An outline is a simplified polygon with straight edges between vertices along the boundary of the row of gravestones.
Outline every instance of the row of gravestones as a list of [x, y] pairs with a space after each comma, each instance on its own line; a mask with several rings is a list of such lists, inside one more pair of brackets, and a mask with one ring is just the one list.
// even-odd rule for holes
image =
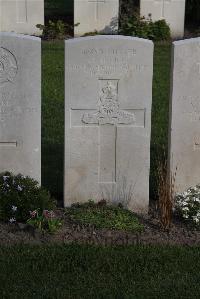
[[[79, 36], [85, 33], [97, 30], [98, 31], [102, 31], [106, 33], [112, 33], [117, 31], [118, 27], [119, 0], [74, 0], [74, 22], [81, 24], [75, 28], [75, 36]], [[44, 0], [0, 0], [0, 31], [14, 31], [19, 33], [40, 34], [40, 30], [35, 27], [36, 24], [44, 24]], [[164, 19], [169, 23], [173, 37], [182, 37], [184, 33], [185, 5], [185, 0], [140, 0], [140, 12], [141, 16], [145, 16], [146, 18], [150, 18], [154, 21]]]
[[[153, 64], [153, 43], [147, 40], [120, 36], [98, 36], [94, 37], [80, 38], [65, 41], [65, 185], [65, 206], [75, 202], [86, 201], [91, 198], [97, 200], [104, 198], [108, 200], [124, 202], [132, 210], [145, 212], [148, 208], [149, 192], [150, 143]], [[41, 43], [39, 38], [0, 32], [0, 172], [9, 171], [30, 176], [41, 182]], [[176, 191], [184, 191], [187, 187], [200, 183], [200, 38], [178, 41], [173, 44], [172, 86], [170, 115], [171, 119], [170, 134], [170, 170], [173, 174], [177, 167], [176, 184]]]
[[[74, 18], [75, 24], [80, 22], [80, 26], [75, 27], [75, 36], [80, 36], [88, 32], [96, 30], [107, 34], [114, 33], [118, 30], [119, 6], [119, 0], [74, 0]], [[178, 38], [183, 37], [184, 33], [185, 11], [185, 6], [186, 0], [140, 0], [140, 16], [145, 18], [149, 20], [151, 19], [154, 21], [165, 19], [169, 25], [171, 30], [171, 34], [173, 38]]]

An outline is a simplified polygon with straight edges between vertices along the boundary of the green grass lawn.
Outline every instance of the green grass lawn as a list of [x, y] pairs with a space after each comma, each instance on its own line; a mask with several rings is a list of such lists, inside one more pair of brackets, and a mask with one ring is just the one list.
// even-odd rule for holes
[[182, 299], [199, 298], [200, 294], [200, 248], [194, 248], [143, 247], [129, 247], [125, 248], [121, 247], [115, 248], [108, 247], [104, 248], [100, 247], [70, 245], [70, 246], [36, 247], [24, 247], [0, 248], [0, 298], [28, 299], [35, 298], [61, 299], [90, 298], [116, 298], [123, 299], [150, 298], [154, 299], [159, 298], [173, 298]]
[[[64, 42], [43, 42], [42, 45], [42, 68], [43, 72], [42, 97], [42, 184], [58, 199], [62, 201], [63, 193], [63, 170], [64, 126]], [[170, 45], [166, 43], [155, 44], [154, 69], [153, 94], [152, 119], [151, 159], [151, 174], [150, 181], [151, 197], [155, 197], [155, 171], [156, 167], [155, 158], [162, 157], [163, 153], [163, 147], [167, 150], [168, 109], [170, 82]]]
[[63, 194], [63, 180], [64, 148], [64, 42], [43, 42], [42, 59], [42, 131], [42, 183], [57, 199], [62, 200]]
[[151, 156], [150, 179], [150, 198], [155, 198], [157, 191], [156, 181], [157, 169], [157, 164], [158, 160], [163, 160], [164, 156], [167, 156], [168, 146], [168, 131], [169, 109], [170, 87], [171, 56], [171, 44], [167, 43], [159, 43], [155, 44], [154, 59], [154, 66], [153, 89], [152, 112], [151, 144]]

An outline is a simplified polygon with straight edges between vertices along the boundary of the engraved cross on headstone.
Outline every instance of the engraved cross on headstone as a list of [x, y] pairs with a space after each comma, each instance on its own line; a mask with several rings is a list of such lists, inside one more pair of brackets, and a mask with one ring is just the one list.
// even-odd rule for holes
[[16, 11], [17, 19], [17, 23], [26, 23], [28, 19], [27, 15], [27, 11], [28, 5], [27, 0], [17, 0], [16, 3]]
[[157, 2], [161, 2], [161, 17], [164, 18], [165, 16], [165, 5], [166, 3], [170, 3], [172, 1], [170, 0], [154, 0]]
[[96, 111], [89, 113], [82, 113], [82, 117], [81, 122], [86, 125], [97, 125], [99, 130], [99, 183], [116, 183], [116, 151], [117, 129], [118, 125], [135, 125], [135, 114], [128, 112], [124, 110], [120, 110], [119, 106], [118, 95], [118, 87], [119, 79], [99, 79], [99, 85], [100, 89], [99, 96], [98, 108]]
[[91, 3], [95, 4], [95, 20], [98, 20], [99, 16], [99, 5], [103, 3], [104, 5], [106, 1], [107, 0], [88, 0], [89, 3]]

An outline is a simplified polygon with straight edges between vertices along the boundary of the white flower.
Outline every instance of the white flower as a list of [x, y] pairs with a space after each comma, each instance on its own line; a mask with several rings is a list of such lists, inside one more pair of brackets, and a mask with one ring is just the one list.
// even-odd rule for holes
[[22, 191], [24, 189], [19, 185], [18, 184], [17, 189], [18, 191]]
[[17, 207], [13, 205], [12, 206], [11, 208], [13, 212], [16, 212], [17, 211]]
[[189, 195], [187, 194], [189, 193], [185, 192], [181, 195], [185, 198]]
[[187, 207], [183, 207], [182, 210], [185, 211], [189, 211], [189, 208]]
[[186, 202], [190, 201], [190, 197], [186, 197], [185, 199], [185, 203]]
[[10, 218], [9, 221], [11, 223], [17, 222], [15, 221], [17, 220], [13, 217], [14, 218]]
[[10, 176], [3, 176], [4, 183], [9, 177], [10, 179]]
[[193, 216], [192, 219], [193, 217], [193, 222], [194, 220], [197, 224], [199, 221], [198, 217]]

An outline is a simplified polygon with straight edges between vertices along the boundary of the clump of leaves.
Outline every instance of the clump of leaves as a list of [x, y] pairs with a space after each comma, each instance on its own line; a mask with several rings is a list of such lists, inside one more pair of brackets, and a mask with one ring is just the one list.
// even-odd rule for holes
[[[65, 24], [62, 20], [52, 21], [50, 19], [46, 25], [38, 24], [35, 26], [38, 28], [42, 31], [42, 37], [45, 39], [49, 40], [53, 39], [57, 39], [61, 40], [69, 37], [72, 36], [74, 27], [66, 23]], [[77, 26], [79, 25], [78, 23], [73, 26]]]
[[166, 22], [165, 20], [160, 20], [153, 22], [150, 17], [148, 20], [143, 17], [141, 17], [137, 12], [130, 17], [124, 18], [124, 19], [121, 23], [120, 34], [139, 37], [153, 40], [154, 41], [160, 41], [169, 40], [170, 38], [170, 30], [169, 26]]
[[26, 177], [20, 174], [14, 175], [8, 172], [0, 174], [0, 219], [5, 221], [16, 222], [26, 222], [30, 216], [30, 211], [39, 209], [44, 210], [53, 210], [56, 205], [54, 200], [50, 196], [49, 192], [39, 185], [37, 181], [29, 177]]
[[106, 205], [106, 201], [101, 201], [96, 204], [90, 200], [89, 202], [82, 204], [75, 204], [70, 207], [66, 209], [66, 215], [73, 221], [83, 225], [92, 225], [97, 228], [104, 228], [116, 230], [122, 230], [136, 232], [143, 230], [143, 225], [139, 221], [135, 214], [125, 209], [121, 205], [117, 206]]
[[27, 223], [42, 231], [47, 231], [50, 233], [55, 233], [62, 225], [62, 221], [56, 217], [55, 213], [52, 211], [46, 210], [40, 211], [40, 209], [36, 209], [38, 210], [30, 211], [30, 217], [27, 221]]
[[159, 20], [154, 22], [150, 21], [149, 24], [150, 28], [152, 32], [152, 40], [155, 41], [168, 41], [170, 38], [171, 37], [170, 28], [169, 26], [164, 19], [163, 20]]
[[103, 33], [99, 32], [96, 30], [94, 31], [88, 32], [83, 35], [84, 37], [91, 36], [99, 35], [103, 35]]

